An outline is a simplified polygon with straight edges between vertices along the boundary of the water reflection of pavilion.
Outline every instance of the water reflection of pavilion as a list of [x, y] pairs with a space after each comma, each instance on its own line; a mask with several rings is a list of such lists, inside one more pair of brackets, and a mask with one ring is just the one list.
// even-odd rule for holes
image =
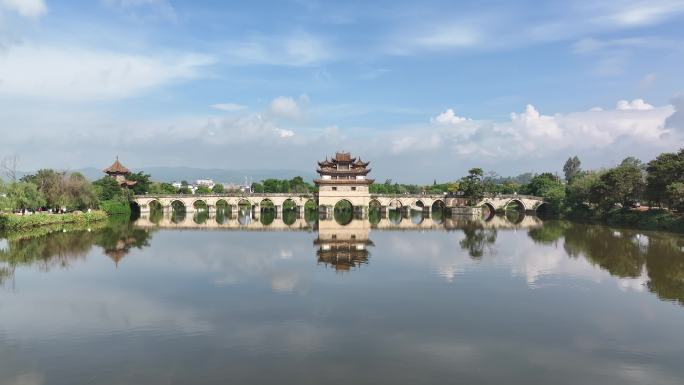
[[369, 239], [370, 227], [368, 221], [353, 221], [347, 225], [342, 225], [338, 224], [334, 221], [320, 221], [318, 228], [318, 236], [314, 241], [314, 245], [318, 247], [317, 254], [318, 262], [332, 267], [337, 271], [344, 272], [368, 263], [370, 255], [368, 247], [373, 246], [373, 242]]

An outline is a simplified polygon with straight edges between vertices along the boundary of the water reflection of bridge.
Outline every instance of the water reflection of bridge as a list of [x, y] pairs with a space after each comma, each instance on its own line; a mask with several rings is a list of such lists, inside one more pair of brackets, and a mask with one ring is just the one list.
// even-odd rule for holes
[[[236, 230], [271, 231], [308, 231], [316, 229], [320, 230], [331, 224], [338, 224], [332, 219], [311, 220], [301, 215], [287, 222], [282, 218], [276, 218], [270, 223], [262, 221], [249, 215], [237, 215], [217, 218], [213, 213], [199, 219], [197, 215], [176, 216], [166, 215], [155, 218], [144, 214], [134, 222], [136, 226], [148, 228]], [[351, 223], [361, 222], [366, 223], [370, 229], [385, 230], [454, 230], [473, 225], [484, 228], [495, 228], [508, 229], [541, 227], [543, 222], [537, 217], [529, 215], [522, 215], [512, 220], [504, 216], [493, 216], [487, 219], [455, 216], [450, 218], [422, 215], [388, 217], [380, 218], [375, 224], [366, 219], [355, 220]]]

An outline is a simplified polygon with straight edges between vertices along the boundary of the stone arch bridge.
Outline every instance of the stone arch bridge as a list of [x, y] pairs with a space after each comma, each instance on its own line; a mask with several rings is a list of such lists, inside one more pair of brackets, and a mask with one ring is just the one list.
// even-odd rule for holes
[[[185, 207], [186, 212], [193, 213], [198, 202], [206, 206], [211, 214], [215, 211], [218, 204], [226, 204], [235, 213], [239, 206], [248, 207], [257, 215], [261, 207], [266, 204], [273, 205], [277, 214], [281, 214], [284, 204], [289, 201], [296, 209], [298, 213], [302, 214], [307, 201], [317, 205], [317, 196], [313, 194], [290, 194], [278, 193], [272, 194], [213, 194], [191, 195], [140, 195], [134, 196], [133, 201], [139, 206], [142, 213], [148, 213], [152, 205], [157, 204], [166, 212], [171, 212], [174, 204], [179, 204]], [[375, 206], [383, 210], [391, 209], [414, 210], [430, 212], [436, 208], [446, 208], [453, 209], [464, 208], [468, 206], [468, 200], [462, 197], [440, 194], [370, 194], [369, 206]], [[543, 199], [535, 196], [511, 194], [512, 195], [496, 195], [484, 197], [477, 202], [476, 207], [486, 207], [492, 212], [502, 210], [511, 205], [515, 205], [521, 210], [527, 212], [535, 212], [545, 203]], [[363, 212], [369, 207], [361, 207]]]

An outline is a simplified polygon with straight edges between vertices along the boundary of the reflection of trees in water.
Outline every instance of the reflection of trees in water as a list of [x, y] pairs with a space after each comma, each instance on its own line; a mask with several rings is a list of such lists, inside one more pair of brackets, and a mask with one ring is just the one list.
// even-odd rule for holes
[[440, 224], [444, 222], [445, 214], [445, 210], [442, 206], [438, 206], [437, 205], [438, 209], [433, 209], [431, 213], [431, 217], [432, 221], [436, 224]]
[[262, 209], [260, 215], [260, 222], [264, 225], [269, 225], [274, 222], [275, 216], [275, 210], [273, 209], [268, 208], [266, 209]]
[[305, 210], [305, 219], [307, 223], [311, 225], [315, 224], [318, 220], [319, 216], [318, 209], [317, 207], [306, 207]]
[[564, 231], [565, 241], [565, 249], [568, 255], [572, 257], [585, 256], [590, 262], [607, 270], [613, 275], [623, 278], [635, 278], [640, 276], [645, 262], [645, 256], [641, 251], [638, 243], [630, 239], [627, 233], [636, 233], [617, 231], [606, 227], [598, 226], [571, 225]]
[[388, 206], [387, 211], [387, 215], [388, 219], [391, 224], [399, 224], [402, 220], [402, 216], [401, 209], [397, 208], [389, 208]]
[[512, 223], [516, 224], [521, 223], [525, 216], [525, 215], [524, 211], [519, 210], [517, 206], [513, 205], [508, 206], [513, 208], [507, 208], [504, 215], [506, 219]]
[[377, 225], [381, 220], [381, 211], [380, 207], [372, 205], [369, 208], [368, 216], [368, 220], [371, 225]]
[[284, 210], [283, 213], [283, 217], [282, 219], [285, 224], [289, 226], [295, 223], [297, 219], [297, 214], [295, 210], [293, 209], [289, 209], [291, 210]]
[[3, 265], [0, 269], [0, 282], [11, 277], [15, 267], [20, 266], [38, 266], [41, 271], [48, 271], [55, 267], [68, 267], [74, 262], [85, 258], [94, 245], [104, 248], [104, 253], [117, 262], [127, 254], [131, 248], [141, 248], [147, 246], [150, 234], [147, 230], [133, 227], [128, 220], [123, 221], [114, 219], [105, 224], [97, 224], [89, 230], [77, 225], [36, 229], [34, 232], [25, 231], [20, 234], [8, 234], [8, 249], [0, 251], [0, 261]]
[[349, 201], [343, 200], [334, 205], [333, 214], [334, 219], [338, 224], [342, 225], [346, 225], [350, 223], [354, 218], [353, 207]]
[[417, 225], [421, 223], [422, 223], [423, 219], [424, 219], [422, 210], [411, 210], [410, 213], [411, 221], [412, 223]]
[[472, 224], [468, 224], [463, 227], [464, 239], [459, 242], [462, 249], [467, 250], [469, 255], [474, 259], [480, 259], [484, 256], [486, 252], [491, 251], [490, 247], [496, 242], [497, 236], [497, 230], [493, 228], [483, 228], [473, 222]]
[[611, 275], [621, 278], [636, 278], [641, 276], [645, 266], [648, 277], [647, 288], [661, 299], [677, 301], [684, 306], [684, 242], [680, 236], [665, 233], [645, 232], [626, 229], [614, 229], [597, 225], [574, 224], [569, 222], [553, 221], [547, 222], [543, 227], [529, 231], [528, 235], [536, 242], [545, 244], [554, 243], [563, 238], [565, 251], [571, 257], [585, 257], [590, 263], [608, 271]]
[[209, 217], [209, 214], [207, 210], [199, 210], [201, 211], [196, 211], [193, 216], [193, 221], [197, 224], [202, 224], [206, 223]]

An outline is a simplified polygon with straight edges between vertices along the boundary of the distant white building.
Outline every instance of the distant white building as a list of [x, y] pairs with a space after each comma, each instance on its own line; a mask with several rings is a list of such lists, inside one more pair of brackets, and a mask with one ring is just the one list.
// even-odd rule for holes
[[212, 179], [200, 179], [196, 180], [196, 185], [199, 186], [204, 186], [210, 188], [210, 189], [214, 187], [215, 183]]

